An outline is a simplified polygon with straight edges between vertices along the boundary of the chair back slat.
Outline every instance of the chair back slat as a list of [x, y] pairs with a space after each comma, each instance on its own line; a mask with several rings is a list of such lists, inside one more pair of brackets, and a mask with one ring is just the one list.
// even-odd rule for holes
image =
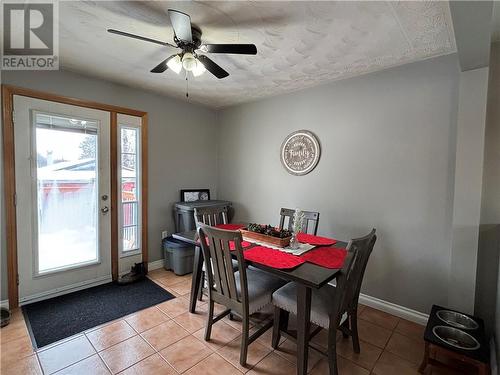
[[[227, 268], [225, 262], [224, 252], [224, 248], [221, 241], [216, 238], [211, 238], [210, 244], [210, 248], [214, 249], [215, 259], [212, 257], [212, 261], [216, 263], [215, 267], [218, 271], [219, 275], [219, 292], [226, 296], [230, 298], [230, 295], [228, 285], [228, 277], [231, 277], [231, 275], [228, 275]], [[231, 274], [232, 272], [232, 266], [231, 268]]]
[[[302, 211], [304, 215], [304, 220], [302, 226], [302, 232], [307, 234], [310, 229], [310, 234], [316, 235], [318, 230], [319, 222], [319, 217], [320, 213], [311, 211]], [[280, 221], [279, 228], [284, 229], [293, 230], [293, 218], [295, 211], [295, 209], [281, 208], [280, 213]]]
[[303, 232], [306, 233], [308, 232], [308, 228], [309, 220], [305, 220], [304, 224], [303, 225]]
[[[200, 241], [200, 245], [203, 253], [208, 282], [208, 291], [210, 296], [215, 302], [224, 303], [232, 301], [234, 306], [239, 307], [240, 310], [248, 307], [248, 294], [245, 262], [241, 245], [242, 237], [240, 231], [232, 231], [219, 229], [200, 222], [197, 223], [197, 230]], [[232, 252], [236, 253], [240, 282], [240, 286], [241, 296], [237, 292], [236, 280], [232, 262]], [[234, 243], [234, 250], [231, 251], [231, 243]]]
[[[234, 277], [229, 277], [228, 275], [227, 279], [228, 287], [228, 293], [230, 298], [240, 302], [240, 299], [237, 293], [236, 283]], [[224, 254], [225, 264], [231, 266], [231, 270], [233, 270], [231, 252], [229, 242], [224, 244], [228, 246], [224, 249]]]
[[194, 209], [194, 213], [195, 223], [199, 223], [200, 222], [208, 225], [213, 226], [221, 224], [228, 224], [228, 206], [221, 206], [223, 207], [217, 206], [219, 207], [198, 207]]
[[[221, 282], [221, 278], [219, 269], [219, 265], [217, 259], [217, 254], [215, 246], [211, 244], [207, 246], [202, 245], [205, 260], [206, 258], [211, 260], [205, 263], [205, 268], [207, 272], [207, 277], [209, 281], [209, 285], [213, 286], [216, 291], [222, 294]], [[204, 243], [208, 241], [212, 242], [212, 238], [206, 237]], [[205, 256], [205, 252], [207, 252], [207, 256]], [[204, 247], [208, 248], [206, 251]], [[200, 235], [200, 241], [202, 240]]]

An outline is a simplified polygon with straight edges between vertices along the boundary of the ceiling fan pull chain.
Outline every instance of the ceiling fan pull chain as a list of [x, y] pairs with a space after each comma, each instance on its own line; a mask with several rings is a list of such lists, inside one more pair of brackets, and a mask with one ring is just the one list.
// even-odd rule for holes
[[186, 98], [189, 98], [188, 87], [189, 89], [188, 82], [188, 73], [186, 70], [185, 74], [186, 72], [185, 76], [186, 84]]

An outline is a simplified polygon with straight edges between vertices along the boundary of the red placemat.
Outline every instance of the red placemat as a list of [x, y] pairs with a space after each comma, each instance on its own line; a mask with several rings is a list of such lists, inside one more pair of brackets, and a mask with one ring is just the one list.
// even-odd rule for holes
[[298, 233], [297, 238], [299, 242], [303, 243], [312, 244], [310, 245], [324, 246], [328, 245], [329, 246], [334, 244], [338, 241], [337, 240], [329, 238], [317, 236], [309, 234], [304, 233], [300, 232], [302, 233]]
[[240, 224], [218, 224], [220, 225], [215, 225], [215, 228], [226, 230], [237, 230], [242, 228], [246, 225]]
[[320, 247], [309, 251], [302, 255], [301, 258], [308, 262], [313, 263], [320, 266], [332, 269], [338, 269], [342, 268], [345, 258], [347, 254], [347, 250], [343, 248], [324, 247]]
[[250, 261], [255, 262], [271, 267], [279, 269], [289, 269], [294, 268], [306, 261], [302, 258], [273, 249], [262, 246], [256, 246], [244, 252], [244, 258]]

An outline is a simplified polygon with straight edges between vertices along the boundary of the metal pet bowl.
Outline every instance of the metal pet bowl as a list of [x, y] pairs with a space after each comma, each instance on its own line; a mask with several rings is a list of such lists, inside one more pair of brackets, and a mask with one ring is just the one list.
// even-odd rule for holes
[[436, 326], [432, 329], [435, 336], [445, 343], [459, 349], [466, 350], [476, 350], [480, 348], [480, 344], [474, 337], [467, 333], [458, 329], [450, 327], [444, 326]]
[[461, 313], [456, 312], [448, 310], [439, 310], [437, 313], [437, 317], [443, 322], [456, 328], [468, 330], [473, 330], [478, 329], [479, 325], [476, 321], [469, 317]]
[[11, 314], [9, 310], [4, 308], [1, 308], [0, 311], [0, 319], [1, 317], [0, 327], [3, 327], [9, 324], [10, 320]]

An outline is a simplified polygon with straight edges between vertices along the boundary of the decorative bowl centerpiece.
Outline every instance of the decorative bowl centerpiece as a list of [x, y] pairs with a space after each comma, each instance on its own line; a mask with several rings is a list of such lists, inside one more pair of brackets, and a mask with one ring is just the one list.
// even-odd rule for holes
[[290, 244], [290, 240], [292, 235], [291, 231], [285, 229], [281, 229], [274, 227], [270, 225], [266, 225], [251, 223], [245, 228], [240, 229], [243, 237], [248, 240], [253, 240], [270, 244], [275, 246], [282, 247], [286, 247]]

